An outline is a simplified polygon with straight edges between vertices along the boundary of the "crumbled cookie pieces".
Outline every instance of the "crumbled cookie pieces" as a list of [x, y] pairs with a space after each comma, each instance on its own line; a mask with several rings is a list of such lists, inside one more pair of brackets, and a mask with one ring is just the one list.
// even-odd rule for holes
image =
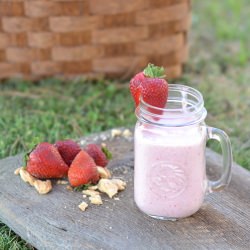
[[87, 203], [83, 201], [84, 202], [82, 202], [77, 206], [81, 209], [79, 210], [85, 211], [87, 209], [88, 205]]
[[100, 178], [108, 179], [111, 178], [111, 174], [109, 170], [105, 167], [106, 168], [98, 166], [97, 165], [97, 170], [100, 176]]
[[15, 170], [17, 171], [13, 172], [17, 175], [19, 174], [22, 180], [30, 185], [35, 187], [35, 188], [39, 194], [45, 194], [49, 193], [52, 189], [52, 184], [50, 180], [47, 180], [43, 181], [36, 178], [31, 175], [25, 168], [22, 167]]
[[34, 182], [34, 186], [36, 190], [37, 190], [39, 194], [45, 194], [49, 193], [52, 189], [52, 184], [50, 180], [43, 181], [41, 180], [37, 180]]

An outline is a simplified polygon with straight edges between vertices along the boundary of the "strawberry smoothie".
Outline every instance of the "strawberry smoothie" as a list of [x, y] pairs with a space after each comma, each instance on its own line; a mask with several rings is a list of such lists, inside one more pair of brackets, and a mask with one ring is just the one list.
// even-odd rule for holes
[[[143, 86], [138, 85], [137, 74], [131, 82], [131, 92], [135, 97], [137, 121], [134, 134], [135, 144], [134, 187], [134, 198], [138, 208], [149, 216], [160, 219], [175, 220], [179, 218], [187, 217], [198, 211], [203, 202], [205, 194], [221, 190], [230, 182], [232, 161], [232, 154], [230, 141], [225, 132], [217, 128], [206, 126], [205, 121], [207, 113], [201, 93], [194, 89], [184, 85], [172, 84], [168, 84], [167, 92], [168, 98], [164, 106], [158, 101], [162, 101], [161, 95], [166, 92], [158, 91], [158, 82], [155, 86], [154, 95], [147, 94], [147, 90], [143, 92]], [[205, 149], [207, 139], [217, 140], [221, 145], [223, 157], [223, 169], [221, 177], [215, 181], [207, 179], [206, 174]], [[147, 89], [144, 79], [141, 84]], [[155, 83], [154, 78], [150, 81]], [[139, 104], [137, 99], [139, 95]]]
[[138, 207], [145, 213], [153, 217], [164, 219], [173, 219], [186, 217], [195, 213], [200, 208], [203, 201], [207, 186], [205, 162], [206, 128], [198, 123], [190, 126], [171, 127], [162, 127], [142, 122], [138, 122], [135, 129], [135, 165], [134, 188], [135, 201]]

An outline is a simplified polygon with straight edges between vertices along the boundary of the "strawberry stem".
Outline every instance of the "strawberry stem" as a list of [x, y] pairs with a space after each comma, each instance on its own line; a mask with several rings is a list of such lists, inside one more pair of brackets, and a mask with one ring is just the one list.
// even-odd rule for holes
[[147, 67], [145, 68], [143, 72], [146, 77], [155, 78], [164, 78], [166, 77], [165, 72], [165, 71], [164, 67], [155, 66], [154, 64], [149, 63]]
[[81, 192], [81, 191], [86, 190], [91, 186], [94, 186], [91, 184], [84, 184], [73, 188], [74, 191]]
[[106, 157], [108, 160], [112, 159], [112, 153], [106, 148], [108, 147], [103, 147], [102, 145], [102, 148], [101, 148], [103, 152], [106, 156]]
[[32, 141], [27, 144], [27, 147], [29, 151], [26, 153], [25, 154], [23, 158], [24, 169], [25, 168], [27, 167], [27, 161], [28, 163], [30, 153], [34, 150], [39, 143], [40, 141], [41, 143], [41, 138], [37, 136], [33, 138]]
[[27, 163], [29, 159], [29, 154], [32, 152], [30, 152], [26, 153], [23, 157], [23, 165], [24, 167], [22, 168], [26, 169], [27, 167]]

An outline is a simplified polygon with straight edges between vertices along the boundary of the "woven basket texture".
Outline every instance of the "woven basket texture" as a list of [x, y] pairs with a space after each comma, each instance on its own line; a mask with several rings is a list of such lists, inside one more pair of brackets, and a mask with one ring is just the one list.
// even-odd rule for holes
[[175, 78], [181, 76], [183, 65], [187, 59], [188, 49], [187, 35], [190, 25], [191, 13], [190, 0], [0, 0], [0, 79], [15, 77], [38, 79], [50, 76], [60, 76], [67, 78], [83, 75], [93, 77], [105, 76], [106, 77], [127, 78], [144, 68], [148, 62], [165, 66], [168, 78]]

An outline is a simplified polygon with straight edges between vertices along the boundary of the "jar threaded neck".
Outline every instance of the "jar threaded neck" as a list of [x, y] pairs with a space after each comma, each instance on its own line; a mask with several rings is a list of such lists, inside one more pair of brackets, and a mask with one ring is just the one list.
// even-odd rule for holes
[[136, 117], [143, 122], [157, 125], [162, 126], [168, 126], [172, 127], [181, 126], [186, 126], [198, 123], [204, 120], [207, 114], [207, 112], [204, 106], [204, 102], [202, 94], [197, 90], [193, 88], [184, 85], [176, 84], [168, 84], [168, 100], [165, 107], [161, 108], [153, 106], [144, 101], [142, 97], [140, 100], [140, 103], [136, 110]]

